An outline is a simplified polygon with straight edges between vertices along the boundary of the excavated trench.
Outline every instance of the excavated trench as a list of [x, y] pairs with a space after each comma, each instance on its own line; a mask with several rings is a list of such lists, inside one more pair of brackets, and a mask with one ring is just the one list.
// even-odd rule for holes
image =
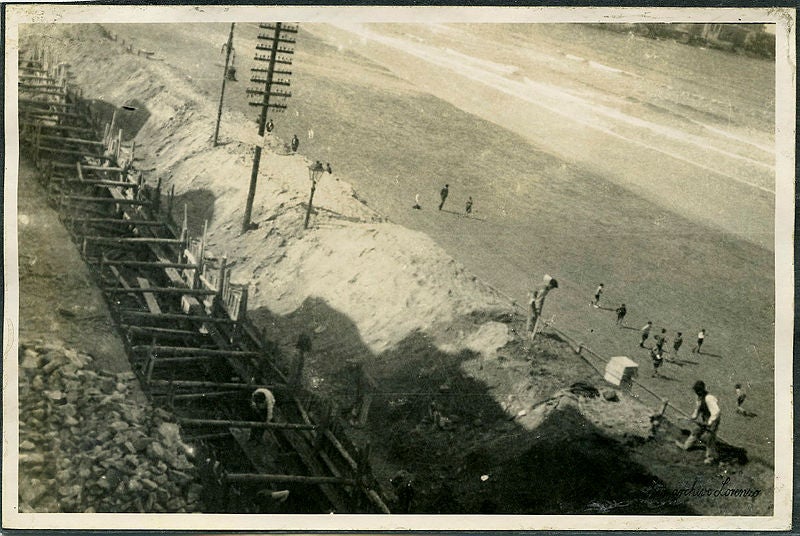
[[[101, 101], [86, 101], [69, 83], [68, 67], [35, 48], [21, 53], [19, 110], [21, 155], [35, 165], [39, 180], [103, 293], [135, 374], [152, 405], [167, 410], [170, 420], [181, 425], [181, 439], [195, 464], [195, 476], [203, 486], [203, 511], [239, 513], [389, 513], [382, 492], [369, 467], [369, 445], [356, 446], [345, 433], [327, 401], [304, 390], [298, 382], [287, 379], [289, 371], [280, 369], [275, 349], [247, 318], [247, 288], [231, 283], [228, 261], [207, 251], [204, 235], [197, 236], [199, 224], [174, 208], [189, 203], [209, 206], [208, 194], [184, 195], [180, 205], [172, 192], [162, 192], [161, 183], [151, 184], [137, 167], [133, 138], [150, 116], [144, 104], [133, 100], [118, 108]], [[250, 394], [259, 387], [270, 388], [277, 400], [273, 421], [265, 422], [250, 408]]]

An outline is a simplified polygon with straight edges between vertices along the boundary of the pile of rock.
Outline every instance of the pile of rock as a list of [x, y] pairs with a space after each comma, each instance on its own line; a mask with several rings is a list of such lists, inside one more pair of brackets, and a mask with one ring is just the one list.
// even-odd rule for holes
[[167, 412], [130, 400], [130, 383], [136, 381], [133, 372], [115, 373], [93, 370], [89, 365], [91, 357], [53, 342], [20, 344], [19, 405], [20, 409], [19, 492], [20, 512], [192, 512], [200, 510], [199, 500], [202, 488], [197, 482], [194, 467], [186, 458], [190, 448], [181, 441], [178, 426]]

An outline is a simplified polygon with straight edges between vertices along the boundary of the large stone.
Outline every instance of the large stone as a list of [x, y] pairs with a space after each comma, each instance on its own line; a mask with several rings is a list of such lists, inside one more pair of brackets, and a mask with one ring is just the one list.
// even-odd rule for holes
[[612, 401], [615, 402], [619, 400], [618, 392], [612, 389], [603, 389], [602, 394], [604, 399], [608, 401]]
[[36, 448], [36, 446], [33, 442], [29, 440], [26, 440], [21, 442], [19, 446], [20, 450], [32, 450]]
[[42, 359], [40, 355], [36, 352], [32, 350], [25, 350], [23, 354], [23, 358], [20, 364], [20, 368], [32, 370], [36, 370], [40, 367]]
[[151, 480], [147, 478], [143, 478], [142, 480], [141, 478], [141, 484], [146, 488], [150, 490], [154, 491], [158, 489], [158, 484], [152, 480]]
[[120, 432], [128, 429], [130, 425], [126, 422], [121, 420], [118, 420], [111, 423], [110, 428], [118, 432]]
[[45, 460], [43, 454], [39, 453], [23, 453], [19, 455], [19, 462], [26, 465], [30, 465], [43, 464]]
[[148, 455], [153, 459], [157, 461], [164, 460], [167, 456], [167, 452], [161, 444], [157, 442], [153, 442], [148, 448], [147, 451]]
[[31, 479], [26, 482], [21, 479], [20, 482], [20, 496], [22, 500], [32, 506], [35, 506], [42, 497], [47, 493], [49, 488], [38, 479]]
[[176, 423], [164, 422], [159, 425], [158, 429], [159, 435], [164, 439], [164, 444], [167, 448], [171, 448], [180, 442], [180, 428]]

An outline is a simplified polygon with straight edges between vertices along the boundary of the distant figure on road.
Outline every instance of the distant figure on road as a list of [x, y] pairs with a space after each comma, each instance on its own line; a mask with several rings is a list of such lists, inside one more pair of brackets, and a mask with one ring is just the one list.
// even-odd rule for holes
[[682, 334], [682, 332], [677, 332], [677, 335], [673, 343], [673, 348], [675, 356], [676, 358], [678, 355], [679, 350], [683, 343]]
[[644, 349], [644, 342], [649, 338], [650, 332], [652, 328], [652, 321], [648, 321], [646, 325], [642, 327], [640, 331], [641, 333], [641, 340], [639, 346]]
[[270, 119], [269, 119], [265, 127], [267, 132], [270, 133], [272, 132], [274, 128], [274, 124], [272, 120]]
[[701, 348], [704, 342], [706, 331], [704, 328], [698, 333], [697, 340], [696, 346], [692, 349], [692, 353], [697, 353], [699, 354], [703, 352], [701, 352]]
[[594, 299], [591, 303], [596, 308], [600, 307], [599, 306], [600, 299], [604, 289], [604, 285], [602, 282], [597, 288], [595, 292]]
[[720, 420], [720, 411], [718, 400], [715, 396], [708, 393], [704, 382], [699, 380], [692, 387], [697, 396], [696, 407], [691, 417], [694, 422], [694, 426], [688, 439], [683, 443], [676, 440], [676, 445], [684, 450], [690, 450], [702, 437], [706, 447], [705, 464], [712, 464], [717, 458], [716, 434]]
[[447, 183], [442, 189], [440, 192], [441, 202], [439, 206], [439, 210], [442, 210], [444, 204], [449, 194], [449, 186]]
[[616, 309], [617, 319], [616, 321], [617, 325], [622, 325], [623, 320], [627, 313], [626, 305], [623, 303], [621, 306]]
[[293, 152], [296, 152], [299, 146], [299, 140], [297, 136], [298, 135], [293, 135], [293, 137], [291, 141], [291, 148]]
[[473, 201], [472, 197], [470, 195], [468, 199], [466, 202], [465, 213], [469, 215], [470, 214], [472, 213]]
[[419, 194], [416, 194], [415, 197], [415, 203], [413, 206], [414, 209], [418, 209], [419, 210], [422, 208], [420, 204]]
[[309, 128], [307, 132], [307, 136], [309, 140], [312, 140], [314, 137], [314, 132], [313, 128]]
[[332, 174], [333, 173], [332, 168], [330, 162], [326, 163], [326, 171], [330, 174]]

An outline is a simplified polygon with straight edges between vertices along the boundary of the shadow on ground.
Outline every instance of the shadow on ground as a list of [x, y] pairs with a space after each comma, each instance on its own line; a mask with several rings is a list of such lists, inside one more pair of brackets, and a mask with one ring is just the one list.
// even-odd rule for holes
[[134, 139], [140, 130], [150, 117], [150, 112], [142, 102], [134, 98], [126, 101], [123, 105], [118, 107], [111, 103], [102, 100], [96, 99], [90, 101], [90, 107], [97, 123], [101, 126], [111, 122], [112, 118], [116, 111], [116, 116], [114, 120], [115, 129], [113, 134], [116, 135], [121, 128], [123, 132], [123, 141], [128, 142]]
[[[448, 353], [441, 351], [427, 334], [415, 331], [389, 350], [376, 355], [364, 343], [354, 323], [320, 299], [307, 299], [298, 310], [286, 316], [276, 316], [264, 307], [250, 312], [250, 318], [283, 348], [293, 347], [299, 334], [305, 332], [312, 336], [313, 348], [307, 360], [304, 379], [309, 388], [336, 400], [345, 419], [355, 396], [355, 377], [347, 360], [359, 360], [378, 385], [366, 428], [351, 428], [355, 441], [372, 443], [372, 464], [378, 480], [385, 483], [397, 470], [404, 469], [414, 474], [416, 493], [410, 511], [414, 513], [576, 514], [606, 512], [633, 514], [694, 514], [684, 503], [652, 505], [642, 499], [642, 489], [662, 482], [629, 456], [626, 447], [606, 435], [581, 415], [577, 408], [565, 403], [554, 409], [539, 427], [529, 432], [510, 419], [486, 385], [462, 373], [462, 363], [477, 356], [471, 352]], [[430, 403], [434, 401], [449, 423], [443, 430], [429, 419]]]

